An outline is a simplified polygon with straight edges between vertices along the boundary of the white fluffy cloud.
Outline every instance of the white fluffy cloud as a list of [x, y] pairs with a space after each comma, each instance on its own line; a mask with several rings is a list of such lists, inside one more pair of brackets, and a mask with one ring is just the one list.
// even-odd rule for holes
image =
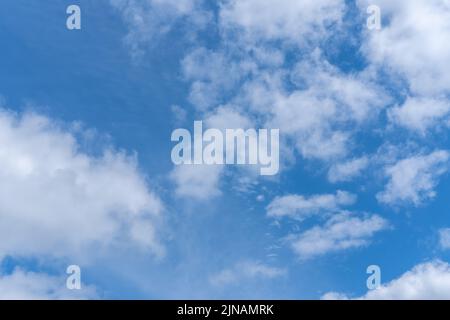
[[411, 203], [417, 206], [421, 205], [425, 201], [434, 198], [436, 195], [435, 188], [441, 175], [448, 171], [448, 164], [450, 155], [449, 152], [441, 150], [442, 151], [436, 151], [428, 155], [415, 156], [405, 159], [399, 161], [395, 164], [386, 168], [385, 173], [389, 180], [385, 190], [377, 195], [377, 199], [383, 203], [393, 205], [398, 204]]
[[90, 286], [84, 286], [79, 290], [70, 290], [66, 288], [66, 281], [65, 277], [52, 276], [42, 273], [27, 272], [20, 269], [16, 269], [11, 274], [5, 275], [0, 275], [0, 300], [43, 300], [86, 299], [92, 299], [99, 298], [95, 288]]
[[343, 182], [347, 182], [359, 176], [362, 172], [362, 171], [366, 169], [369, 164], [369, 157], [360, 157], [362, 158], [357, 158], [333, 165], [330, 169], [328, 173], [328, 180], [333, 183]]
[[207, 115], [207, 117], [205, 120], [205, 125], [210, 128], [218, 129], [224, 132], [227, 129], [248, 129], [253, 128], [253, 124], [249, 118], [241, 114], [230, 106], [219, 106], [215, 111]]
[[299, 235], [291, 236], [290, 239], [294, 252], [302, 259], [309, 259], [333, 252], [337, 252], [349, 249], [367, 246], [370, 242], [372, 237], [378, 232], [388, 228], [388, 222], [384, 219], [377, 215], [359, 217], [350, 213], [342, 213], [334, 216], [326, 222], [324, 226], [317, 226]]
[[218, 196], [221, 194], [220, 187], [220, 181], [223, 171], [223, 166], [217, 165], [179, 165], [174, 168], [170, 175], [172, 180], [176, 186], [175, 192], [177, 196], [189, 199], [204, 201]]
[[288, 217], [302, 220], [312, 215], [335, 212], [341, 210], [342, 207], [351, 205], [356, 202], [356, 196], [347, 192], [341, 191], [337, 191], [337, 194], [332, 194], [316, 195], [308, 197], [300, 195], [291, 195], [275, 198], [267, 207], [267, 216], [277, 218]]
[[[398, 278], [386, 284], [375, 290], [370, 291], [363, 296], [356, 299], [375, 300], [446, 300], [450, 299], [450, 264], [440, 261], [435, 261], [418, 265]], [[324, 299], [350, 299], [345, 294], [337, 293], [328, 293], [321, 298]]]
[[76, 256], [83, 257], [89, 256], [94, 248], [106, 248], [120, 244], [122, 240], [126, 240], [128, 245], [144, 248], [158, 255], [163, 254], [163, 249], [157, 238], [157, 225], [164, 207], [158, 197], [150, 191], [145, 180], [137, 168], [136, 159], [123, 153], [109, 149], [100, 156], [92, 156], [82, 151], [74, 134], [70, 131], [65, 130], [47, 118], [34, 114], [17, 115], [1, 110], [0, 117], [0, 199], [0, 258], [6, 255], [29, 256], [40, 255], [58, 257]]
[[389, 112], [389, 117], [393, 123], [418, 132], [423, 135], [430, 129], [435, 127], [440, 123], [444, 122], [445, 127], [449, 126], [450, 101], [444, 99], [422, 98], [408, 98], [402, 106], [393, 108]]
[[217, 273], [210, 276], [209, 281], [212, 285], [221, 287], [229, 285], [238, 284], [243, 281], [258, 279], [272, 279], [280, 277], [286, 275], [287, 271], [283, 269], [266, 265], [262, 263], [253, 261], [244, 261], [237, 264], [231, 268], [223, 270]]
[[[296, 141], [296, 146], [301, 155], [305, 158], [327, 160], [344, 157], [350, 150], [353, 135], [360, 129], [362, 124], [366, 124], [377, 117], [379, 113], [390, 101], [383, 89], [361, 75], [350, 75], [344, 74], [325, 60], [320, 50], [315, 50], [308, 59], [298, 63], [290, 74], [290, 79], [300, 88], [289, 92], [279, 87], [273, 88], [271, 92], [272, 98], [267, 100], [273, 103], [269, 111], [272, 115], [270, 122], [271, 127], [282, 128], [283, 135]], [[261, 112], [267, 112], [264, 108]]]
[[379, 32], [369, 32], [365, 52], [370, 61], [402, 76], [408, 83], [412, 92], [421, 95], [432, 95], [450, 92], [450, 70], [448, 66], [448, 58], [450, 54], [450, 43], [444, 40], [450, 38], [450, 2], [441, 0], [423, 0], [401, 1], [378, 0], [370, 1], [359, 1], [363, 10], [370, 4], [379, 5], [387, 23]]
[[[223, 176], [225, 169], [223, 165], [179, 165], [174, 168], [170, 175], [171, 179], [176, 185], [175, 194], [180, 197], [204, 201], [215, 197], [221, 195], [220, 186], [220, 181]], [[227, 129], [248, 129], [253, 127], [251, 121], [246, 117], [242, 115], [231, 107], [222, 106], [215, 109], [214, 112], [207, 114], [203, 124], [205, 128], [213, 128], [224, 131]]]
[[[290, 73], [278, 67], [270, 73], [266, 73], [255, 56], [251, 61], [247, 57], [235, 62], [228, 51], [211, 52], [204, 49], [198, 49], [184, 59], [183, 66], [185, 77], [192, 82], [190, 95], [191, 101], [201, 110], [209, 109], [223, 103], [226, 97], [254, 118], [261, 119], [264, 127], [281, 128], [284, 138], [294, 141], [299, 152], [306, 158], [326, 160], [346, 155], [353, 131], [371, 119], [376, 119], [377, 115], [389, 101], [384, 91], [365, 77], [358, 75], [346, 75], [325, 61], [319, 49], [315, 50], [307, 60], [298, 63]], [[304, 89], [286, 90], [283, 83], [288, 79]], [[237, 87], [246, 76], [250, 78]], [[232, 91], [235, 95], [230, 99]]]
[[320, 35], [324, 36], [324, 30], [331, 25], [338, 26], [342, 18], [345, 6], [345, 2], [341, 0], [327, 0], [309, 1], [287, 0], [280, 0], [275, 4], [269, 0], [230, 0], [223, 3], [220, 13], [220, 20], [221, 24], [224, 29], [229, 29], [244, 33], [245, 39], [255, 42], [277, 40], [281, 39], [296, 43], [304, 42], [306, 38], [316, 37]]

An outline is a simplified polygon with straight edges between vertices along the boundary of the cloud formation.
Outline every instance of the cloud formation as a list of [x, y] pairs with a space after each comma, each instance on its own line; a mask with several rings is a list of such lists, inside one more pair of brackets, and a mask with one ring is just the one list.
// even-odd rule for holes
[[239, 284], [240, 282], [258, 279], [273, 279], [281, 277], [286, 275], [287, 271], [283, 269], [266, 265], [262, 263], [254, 261], [244, 261], [237, 264], [231, 268], [223, 270], [210, 276], [209, 281], [212, 285], [220, 287]]
[[377, 215], [369, 215], [361, 217], [350, 213], [343, 213], [335, 215], [331, 218], [322, 226], [317, 226], [310, 229], [299, 235], [294, 235], [289, 238], [290, 242], [295, 253], [302, 259], [308, 259], [317, 257], [329, 253], [338, 252], [350, 249], [358, 248], [366, 246], [370, 243], [373, 236], [377, 233], [388, 228], [389, 224], [386, 220]]
[[64, 128], [50, 119], [33, 113], [17, 115], [5, 110], [0, 110], [0, 195], [0, 258], [7, 255], [18, 256], [34, 256], [73, 257], [85, 258], [102, 248], [107, 249], [126, 241], [126, 245], [144, 249], [156, 255], [163, 255], [163, 248], [158, 237], [158, 222], [163, 211], [163, 204], [156, 194], [149, 190], [146, 180], [137, 168], [136, 158], [107, 147], [100, 156], [94, 156], [82, 151], [75, 132]]
[[312, 195], [314, 196], [307, 197], [300, 195], [289, 195], [275, 198], [267, 207], [267, 216], [274, 218], [278, 218], [287, 217], [302, 220], [310, 216], [320, 214], [327, 214], [338, 211], [343, 207], [351, 205], [355, 203], [357, 197], [350, 193], [343, 191], [337, 191], [336, 194]]
[[[393, 280], [377, 289], [368, 292], [363, 296], [355, 299], [370, 300], [446, 300], [450, 299], [450, 264], [440, 261], [434, 261], [428, 263], [420, 264], [416, 266], [411, 270], [402, 275], [397, 279]], [[324, 295], [322, 299], [334, 300], [339, 299], [350, 299], [345, 294], [332, 292]]]
[[68, 290], [66, 287], [66, 279], [63, 277], [53, 276], [43, 273], [28, 272], [20, 269], [16, 269], [10, 274], [0, 276], [0, 300], [62, 300], [85, 299], [95, 299], [99, 297], [95, 287], [89, 286], [84, 286], [79, 290]]
[[440, 177], [448, 171], [448, 163], [450, 155], [448, 151], [440, 150], [426, 155], [413, 156], [399, 161], [393, 165], [389, 166], [385, 169], [385, 173], [389, 180], [383, 192], [377, 194], [377, 199], [382, 203], [390, 205], [405, 204], [412, 204], [416, 206], [420, 205], [425, 201], [432, 199], [437, 195], [435, 189]]
[[110, 0], [111, 5], [118, 10], [129, 29], [129, 33], [125, 36], [124, 41], [129, 48], [133, 58], [141, 57], [145, 52], [147, 47], [151, 47], [153, 42], [159, 40], [160, 37], [170, 32], [175, 25], [179, 22], [185, 22], [190, 29], [195, 30], [200, 29], [208, 23], [211, 17], [207, 12], [201, 9], [202, 0], [145, 0], [141, 1], [137, 0]]

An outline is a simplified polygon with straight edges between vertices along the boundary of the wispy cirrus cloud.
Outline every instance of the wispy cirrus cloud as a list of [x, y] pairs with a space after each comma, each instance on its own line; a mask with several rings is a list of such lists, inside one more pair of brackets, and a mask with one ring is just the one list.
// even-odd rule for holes
[[165, 35], [172, 30], [177, 23], [185, 23], [186, 28], [192, 32], [203, 27], [210, 21], [211, 17], [210, 13], [202, 9], [203, 0], [145, 0], [141, 1], [131, 0], [110, 0], [111, 5], [118, 10], [128, 27], [129, 31], [124, 39], [125, 43], [130, 49], [131, 55], [135, 58], [141, 57], [145, 54], [146, 48], [152, 47], [153, 43], [159, 41], [160, 37]]
[[236, 285], [242, 282], [254, 280], [269, 279], [274, 279], [285, 276], [288, 270], [280, 268], [267, 265], [259, 262], [253, 261], [244, 261], [238, 263], [231, 268], [225, 269], [221, 271], [210, 276], [209, 281], [212, 285], [220, 287], [232, 285]]

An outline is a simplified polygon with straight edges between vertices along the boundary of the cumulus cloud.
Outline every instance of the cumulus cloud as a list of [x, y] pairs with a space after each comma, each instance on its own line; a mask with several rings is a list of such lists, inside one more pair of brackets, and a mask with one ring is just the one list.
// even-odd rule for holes
[[109, 248], [126, 240], [128, 245], [139, 247], [159, 255], [163, 254], [163, 248], [158, 239], [158, 225], [163, 208], [162, 201], [149, 189], [145, 179], [138, 170], [135, 157], [107, 147], [101, 156], [90, 155], [82, 151], [74, 133], [63, 128], [48, 118], [31, 113], [20, 115], [0, 110], [0, 199], [0, 257], [7, 255], [19, 256], [88, 257], [94, 248]]
[[258, 279], [271, 279], [278, 278], [287, 274], [287, 270], [283, 269], [266, 265], [262, 263], [253, 261], [247, 261], [238, 263], [231, 268], [223, 270], [217, 273], [210, 276], [209, 281], [212, 285], [221, 287], [229, 285], [238, 284], [243, 281]]
[[270, 126], [282, 128], [284, 135], [289, 137], [296, 142], [296, 146], [301, 155], [309, 159], [328, 160], [345, 157], [350, 150], [353, 135], [360, 129], [362, 124], [366, 124], [377, 117], [379, 113], [390, 101], [384, 90], [362, 75], [346, 75], [325, 60], [320, 50], [315, 50], [309, 58], [297, 63], [290, 76], [291, 81], [297, 85], [297, 89], [289, 91], [275, 87], [271, 93], [274, 98], [269, 100], [273, 104], [269, 111], [272, 116]]
[[251, 120], [246, 116], [242, 114], [231, 106], [220, 106], [214, 110], [214, 112], [209, 113], [206, 118], [205, 123], [207, 127], [212, 128], [218, 129], [224, 132], [227, 129], [248, 129], [253, 128], [253, 124]]
[[[288, 150], [308, 160], [322, 160], [329, 166], [328, 179], [333, 183], [352, 181], [371, 164], [368, 157], [354, 158], [349, 155], [361, 130], [367, 132], [368, 123], [380, 121], [379, 115], [388, 107], [394, 104], [383, 83], [377, 81], [379, 75], [386, 75], [389, 85], [395, 85], [403, 98], [407, 97], [404, 103], [390, 108], [387, 112], [389, 122], [423, 134], [443, 121], [448, 122], [449, 109], [446, 96], [449, 92], [450, 72], [445, 68], [450, 51], [450, 45], [441, 39], [448, 39], [450, 8], [448, 2], [436, 0], [391, 1], [385, 0], [357, 1], [364, 10], [371, 4], [381, 5], [385, 25], [381, 31], [367, 33], [363, 39], [362, 51], [368, 63], [367, 70], [347, 72], [328, 62], [320, 47], [330, 34], [330, 26], [339, 27], [346, 10], [346, 1], [324, 0], [314, 1], [282, 0], [275, 3], [268, 0], [223, 0], [218, 7], [218, 40], [213, 49], [200, 47], [190, 50], [181, 63], [183, 78], [190, 83], [189, 100], [201, 116], [208, 119], [208, 125], [225, 128], [234, 122], [257, 124], [266, 127], [282, 129], [282, 150]], [[267, 208], [268, 216], [301, 219], [324, 212], [331, 212], [337, 214], [325, 223], [290, 238], [293, 249], [301, 258], [309, 258], [325, 254], [368, 245], [375, 234], [388, 227], [387, 221], [377, 215], [358, 216], [352, 213], [336, 213], [355, 202], [354, 195], [338, 191], [335, 195], [319, 195], [310, 197], [291, 195], [274, 199]], [[436, 195], [435, 189], [439, 179], [447, 170], [448, 151], [437, 151], [428, 155], [413, 156], [390, 164], [384, 169], [388, 181], [384, 190], [376, 196], [379, 201], [386, 204], [411, 203], [417, 206]], [[203, 200], [220, 195], [220, 183], [226, 169], [222, 167], [194, 166], [181, 166], [174, 169], [171, 176], [176, 185], [175, 193], [179, 196]], [[199, 9], [193, 0], [183, 9], [174, 9], [176, 19], [195, 16]], [[146, 26], [137, 11], [125, 9], [127, 19], [138, 26]], [[235, 279], [234, 270], [225, 270], [219, 279]], [[138, 43], [142, 40], [131, 35], [133, 42]], [[154, 10], [156, 2], [148, 0]]]
[[293, 249], [300, 259], [308, 259], [317, 257], [328, 253], [337, 252], [349, 249], [367, 246], [370, 242], [372, 237], [377, 233], [388, 228], [388, 222], [384, 219], [377, 215], [368, 215], [364, 217], [359, 217], [350, 213], [342, 213], [334, 216], [327, 221], [324, 226], [317, 226], [299, 235], [294, 235], [289, 238]]
[[336, 105], [337, 112], [335, 116], [342, 121], [352, 120], [358, 123], [365, 122], [368, 118], [376, 115], [384, 106], [390, 102], [390, 98], [381, 87], [372, 81], [367, 73], [347, 73], [343, 72], [337, 67], [328, 62], [320, 49], [314, 49], [308, 58], [300, 61], [296, 64], [291, 74], [291, 80], [300, 87], [306, 87], [314, 96], [327, 98]]
[[423, 155], [415, 156], [405, 159], [399, 161], [395, 164], [386, 168], [385, 173], [389, 180], [385, 190], [377, 195], [377, 199], [382, 203], [391, 205], [412, 203], [416, 206], [420, 205], [425, 201], [434, 198], [436, 194], [435, 188], [438, 183], [440, 177], [448, 171], [448, 163], [450, 155], [447, 151], [440, 150], [427, 155]]
[[[221, 195], [220, 186], [220, 181], [224, 174], [225, 169], [223, 165], [179, 165], [174, 168], [170, 175], [171, 179], [176, 185], [175, 194], [181, 197], [204, 201]], [[230, 106], [221, 106], [205, 116], [204, 125], [205, 129], [212, 128], [220, 130], [224, 133], [226, 129], [248, 129], [253, 127], [251, 121], [244, 115]], [[227, 152], [234, 152], [234, 150], [227, 150]]]
[[[236, 113], [261, 127], [282, 129], [280, 147], [286, 157], [287, 152], [298, 153], [306, 159], [328, 161], [341, 159], [347, 156], [352, 146], [355, 133], [370, 121], [374, 121], [379, 113], [390, 101], [383, 89], [362, 73], [347, 74], [327, 62], [320, 49], [316, 49], [316, 40], [325, 38], [330, 31], [329, 25], [339, 25], [346, 8], [344, 1], [297, 1], [283, 0], [275, 5], [268, 1], [224, 1], [219, 7], [220, 43], [214, 50], [198, 47], [189, 52], [181, 63], [184, 79], [190, 83], [189, 101], [207, 118], [224, 118], [232, 112], [223, 112], [225, 106], [232, 106]], [[292, 61], [286, 66], [286, 56], [293, 48], [306, 50], [301, 59]], [[272, 44], [280, 40], [293, 45], [281, 50]], [[212, 188], [212, 195], [217, 195], [216, 188]], [[290, 160], [297, 155], [291, 154]], [[193, 169], [182, 169], [189, 172]], [[216, 169], [218, 175], [221, 170]]]
[[436, 128], [440, 123], [444, 122], [445, 127], [447, 127], [449, 123], [450, 101], [444, 99], [424, 98], [408, 98], [402, 106], [396, 107], [389, 110], [389, 117], [392, 122], [398, 125], [417, 132], [423, 135], [431, 128]]
[[[440, 261], [434, 261], [415, 266], [412, 270], [407, 272], [398, 278], [384, 285], [377, 289], [368, 292], [363, 296], [355, 299], [368, 300], [446, 300], [450, 299], [450, 264]], [[347, 295], [340, 293], [328, 293], [321, 298], [324, 299], [350, 299]]]
[[219, 165], [179, 165], [174, 168], [170, 175], [171, 179], [175, 184], [176, 186], [175, 192], [177, 196], [189, 199], [203, 201], [208, 200], [221, 195], [220, 186], [220, 179], [223, 173], [223, 166]]
[[346, 2], [339, 0], [300, 1], [292, 0], [279, 0], [276, 5], [269, 0], [230, 0], [224, 2], [220, 11], [220, 23], [225, 30], [237, 30], [244, 33], [245, 39], [252, 42], [278, 40], [281, 39], [293, 43], [303, 43], [306, 38], [314, 38], [324, 35], [327, 27], [339, 25], [342, 18]]
[[336, 194], [315, 195], [308, 197], [300, 195], [289, 195], [275, 198], [267, 207], [267, 216], [277, 218], [288, 217], [302, 220], [310, 216], [318, 214], [326, 213], [328, 214], [333, 212], [340, 211], [342, 207], [351, 205], [356, 202], [356, 196], [350, 193], [343, 191], [337, 191]]
[[65, 277], [52, 276], [44, 273], [27, 272], [20, 269], [16, 269], [11, 274], [5, 275], [0, 275], [0, 300], [53, 300], [94, 299], [98, 298], [98, 294], [96, 291], [95, 287], [82, 285], [81, 290], [70, 290], [66, 288], [66, 281]]
[[369, 157], [362, 157], [354, 159], [341, 163], [336, 164], [331, 167], [328, 172], [328, 180], [333, 183], [343, 182], [347, 182], [359, 176], [362, 172], [364, 170], [368, 167], [369, 163]]
[[387, 23], [380, 31], [368, 33], [368, 39], [364, 50], [370, 61], [391, 73], [393, 72], [404, 78], [408, 83], [411, 91], [415, 94], [428, 96], [437, 94], [448, 93], [450, 89], [450, 74], [447, 61], [450, 54], [450, 44], [442, 39], [448, 39], [450, 35], [450, 5], [448, 1], [434, 0], [395, 1], [383, 0], [368, 1], [363, 0], [359, 2], [362, 8], [366, 8], [370, 4], [379, 5]]
[[[297, 64], [290, 74], [278, 67], [270, 74], [266, 73], [256, 57], [250, 58], [244, 57], [236, 62], [232, 53], [225, 50], [214, 52], [201, 48], [188, 55], [183, 62], [183, 68], [186, 79], [191, 81], [190, 100], [197, 108], [203, 111], [213, 108], [226, 100], [230, 101], [255, 119], [259, 119], [264, 127], [282, 128], [284, 138], [294, 142], [299, 152], [306, 158], [326, 160], [347, 155], [353, 131], [371, 119], [376, 119], [377, 115], [390, 100], [381, 88], [364, 77], [357, 75], [346, 75], [324, 60], [320, 50], [315, 50], [308, 59]], [[283, 84], [286, 78], [304, 89], [286, 90]]]

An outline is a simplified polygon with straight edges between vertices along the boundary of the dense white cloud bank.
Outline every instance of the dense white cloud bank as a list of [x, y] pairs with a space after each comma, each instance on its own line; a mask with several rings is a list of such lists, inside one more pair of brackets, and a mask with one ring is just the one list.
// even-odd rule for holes
[[66, 130], [48, 118], [31, 113], [18, 115], [1, 109], [0, 117], [0, 199], [0, 257], [7, 255], [18, 256], [89, 257], [99, 249], [107, 249], [117, 245], [124, 245], [142, 248], [157, 255], [163, 254], [163, 248], [158, 238], [157, 224], [163, 210], [163, 205], [157, 196], [150, 191], [144, 178], [138, 170], [135, 158], [109, 148], [100, 156], [92, 156], [82, 151], [74, 134]]

